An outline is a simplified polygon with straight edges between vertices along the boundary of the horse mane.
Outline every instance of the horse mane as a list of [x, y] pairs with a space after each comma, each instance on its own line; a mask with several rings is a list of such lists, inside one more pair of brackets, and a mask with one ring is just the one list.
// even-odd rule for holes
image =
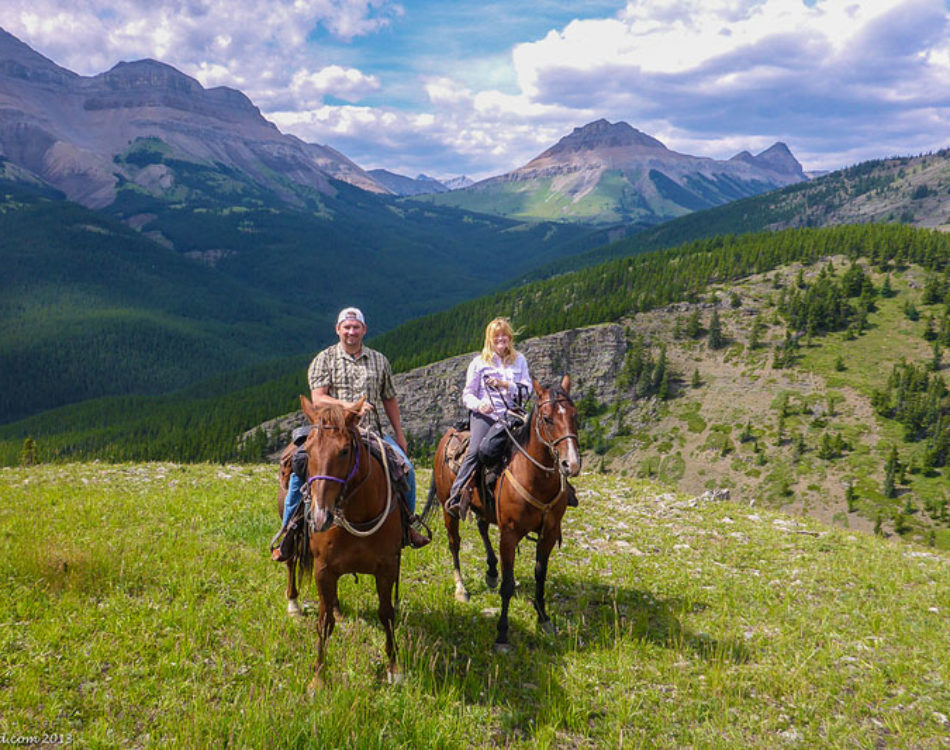
[[562, 398], [568, 401], [573, 407], [574, 403], [569, 393], [563, 390], [560, 384], [555, 384], [550, 387], [549, 392], [549, 398], [552, 400], [557, 400]]
[[345, 412], [342, 406], [335, 404], [324, 404], [326, 405], [314, 406], [314, 417], [313, 424], [327, 426], [340, 430], [342, 432], [346, 432], [346, 425]]

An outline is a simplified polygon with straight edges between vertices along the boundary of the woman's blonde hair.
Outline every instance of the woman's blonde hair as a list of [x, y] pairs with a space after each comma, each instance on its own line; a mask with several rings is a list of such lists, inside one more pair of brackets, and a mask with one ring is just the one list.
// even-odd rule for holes
[[505, 334], [509, 336], [510, 340], [507, 354], [502, 359], [505, 364], [512, 364], [515, 360], [518, 354], [514, 347], [514, 332], [509, 321], [505, 318], [501, 317], [497, 317], [488, 324], [485, 330], [484, 342], [481, 357], [484, 361], [490, 363], [495, 355], [493, 340], [496, 334]]

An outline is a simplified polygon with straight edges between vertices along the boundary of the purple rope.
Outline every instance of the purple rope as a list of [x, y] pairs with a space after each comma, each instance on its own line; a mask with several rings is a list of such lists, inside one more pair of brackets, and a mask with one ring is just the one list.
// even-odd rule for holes
[[356, 439], [356, 459], [352, 468], [346, 478], [342, 479], [338, 477], [327, 475], [318, 475], [307, 478], [307, 486], [309, 487], [311, 483], [317, 480], [323, 480], [332, 481], [344, 485], [356, 476], [360, 463], [360, 440]]

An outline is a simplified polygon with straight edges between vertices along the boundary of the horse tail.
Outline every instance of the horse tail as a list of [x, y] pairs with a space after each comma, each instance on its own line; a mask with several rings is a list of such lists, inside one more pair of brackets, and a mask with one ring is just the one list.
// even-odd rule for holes
[[426, 503], [420, 516], [423, 523], [425, 523], [435, 508], [440, 504], [437, 497], [435, 476], [433, 471], [433, 475], [431, 479]]

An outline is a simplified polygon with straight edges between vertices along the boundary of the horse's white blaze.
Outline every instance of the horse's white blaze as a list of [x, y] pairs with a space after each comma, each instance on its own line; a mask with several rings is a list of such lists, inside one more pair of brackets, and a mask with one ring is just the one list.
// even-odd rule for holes
[[566, 440], [568, 447], [568, 464], [572, 473], [579, 471], [580, 463], [580, 459], [577, 448], [577, 441], [573, 439]]

